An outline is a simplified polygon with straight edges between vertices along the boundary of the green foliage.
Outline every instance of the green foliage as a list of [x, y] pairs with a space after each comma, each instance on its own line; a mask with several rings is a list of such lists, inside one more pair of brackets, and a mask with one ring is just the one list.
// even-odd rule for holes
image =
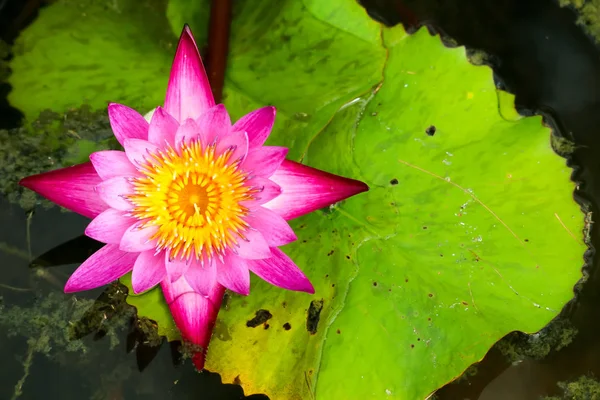
[[104, 305], [92, 300], [82, 299], [75, 296], [56, 293], [52, 292], [35, 300], [33, 304], [28, 307], [0, 305], [0, 325], [9, 337], [20, 336], [28, 338], [28, 342], [34, 353], [41, 353], [48, 355], [58, 350], [70, 352], [88, 352], [88, 348], [79, 338], [84, 336], [77, 333], [99, 330], [100, 325], [105, 331], [110, 341], [111, 349], [120, 344], [117, 333], [127, 322], [131, 314], [127, 308], [116, 314], [114, 318], [107, 318], [106, 312], [101, 309]]
[[577, 380], [566, 382], [559, 382], [558, 385], [564, 393], [560, 396], [554, 396], [544, 397], [543, 400], [600, 400], [600, 383], [594, 376], [580, 376]]
[[559, 0], [559, 4], [563, 7], [569, 6], [575, 9], [578, 14], [578, 18], [577, 22], [582, 25], [586, 32], [592, 36], [595, 39], [596, 43], [600, 43], [600, 0]]
[[[551, 134], [539, 117], [523, 118], [514, 112], [512, 96], [496, 90], [489, 67], [469, 64], [464, 48], [447, 48], [423, 29], [409, 36], [400, 28], [386, 29], [373, 22], [356, 3], [289, 0], [254, 2], [236, 1], [224, 100], [234, 119], [255, 108], [271, 103], [278, 108], [277, 124], [268, 143], [290, 147], [289, 157], [327, 171], [367, 181], [371, 191], [291, 222], [300, 240], [283, 248], [315, 283], [316, 295], [288, 292], [254, 279], [249, 297], [231, 296], [221, 312], [206, 368], [221, 373], [224, 382], [241, 382], [247, 393], [261, 392], [284, 399], [423, 398], [476, 363], [497, 340], [515, 330], [531, 333], [541, 330], [572, 297], [572, 288], [580, 278], [585, 248], [583, 215], [572, 197], [571, 171], [552, 149]], [[133, 14], [130, 0], [124, 0], [122, 13], [100, 8], [78, 23], [64, 1], [47, 8], [20, 40], [22, 48], [13, 62], [15, 90], [10, 99], [30, 116], [49, 106], [60, 113], [69, 105], [122, 101], [143, 111], [161, 103], [173, 50], [159, 45], [158, 32], [169, 24], [143, 6]], [[174, 327], [158, 288], [127, 300], [138, 308], [138, 314], [156, 321], [163, 332]], [[202, 5], [181, 0], [170, 18], [179, 22], [184, 9], [194, 16]], [[262, 308], [272, 315], [267, 324], [249, 327], [245, 324]], [[83, 46], [65, 32], [78, 32], [87, 35]], [[37, 63], [49, 73], [43, 76], [30, 73]], [[39, 91], [35, 101], [23, 101], [32, 88]], [[321, 304], [317, 324], [310, 304]], [[56, 56], [47, 49], [59, 42], [62, 50]], [[144, 18], [158, 23], [148, 32]]]
[[[170, 341], [180, 340], [181, 336], [179, 331], [175, 325], [169, 309], [166, 304], [160, 287], [158, 286], [144, 293], [137, 295], [133, 293], [131, 282], [131, 272], [120, 278], [120, 282], [129, 289], [129, 294], [126, 301], [132, 306], [136, 307], [138, 316], [143, 317], [148, 317], [150, 320], [158, 322], [158, 336], [164, 336]], [[159, 340], [153, 330], [148, 330], [149, 326], [146, 320], [140, 326], [149, 340], [156, 342]]]
[[71, 108], [87, 104], [93, 110], [104, 109], [108, 102], [118, 102], [127, 104], [144, 112], [162, 103], [176, 37], [172, 32], [166, 17], [166, 1], [156, 0], [122, 0], [111, 2], [91, 0], [62, 0], [40, 10], [39, 18], [19, 36], [13, 49], [14, 59], [9, 63], [12, 71], [8, 82], [14, 87], [8, 97], [11, 104], [23, 111], [28, 120], [34, 118], [43, 110], [48, 109], [62, 114]]
[[[12, 202], [19, 202], [24, 209], [29, 210], [39, 201], [39, 197], [32, 192], [21, 187], [17, 184], [20, 179], [27, 176], [87, 161], [90, 153], [100, 150], [117, 148], [118, 144], [110, 128], [106, 110], [96, 111], [91, 111], [87, 105], [77, 109], [71, 109], [62, 114], [47, 110], [42, 112], [37, 119], [22, 127], [6, 130], [0, 130], [0, 194]], [[52, 203], [44, 200], [43, 204], [49, 207]]]
[[572, 342], [578, 331], [569, 320], [561, 319], [557, 319], [552, 321], [541, 331], [531, 335], [526, 335], [520, 332], [515, 332], [510, 334], [497, 343], [496, 347], [507, 357], [510, 362], [514, 362], [521, 361], [525, 359], [532, 359], [541, 360], [552, 352], [558, 351], [567, 346]]

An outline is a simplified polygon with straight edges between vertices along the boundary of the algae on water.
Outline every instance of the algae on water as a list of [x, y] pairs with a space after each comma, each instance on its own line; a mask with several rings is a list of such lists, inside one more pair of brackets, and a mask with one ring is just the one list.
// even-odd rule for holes
[[593, 376], [582, 376], [575, 380], [564, 382], [560, 382], [556, 385], [563, 391], [563, 394], [558, 396], [543, 397], [542, 400], [600, 400], [600, 382]]
[[569, 320], [559, 318], [552, 321], [543, 329], [537, 333], [529, 335], [519, 332], [515, 332], [508, 335], [498, 342], [495, 346], [511, 362], [521, 361], [525, 359], [541, 360], [553, 351], [558, 351], [567, 346], [572, 342], [578, 331]]
[[576, 10], [578, 17], [577, 23], [584, 27], [585, 31], [593, 37], [597, 43], [600, 43], [600, 0], [559, 0], [560, 7], [571, 7]]
[[32, 192], [19, 186], [18, 181], [27, 176], [87, 161], [90, 153], [100, 150], [118, 148], [118, 144], [112, 133], [106, 110], [92, 111], [87, 105], [77, 109], [73, 109], [61, 115], [50, 111], [43, 111], [36, 120], [22, 127], [11, 129], [0, 129], [0, 195], [13, 203], [18, 203], [26, 210], [32, 210], [37, 203], [41, 203], [49, 208], [53, 203], [43, 200]]

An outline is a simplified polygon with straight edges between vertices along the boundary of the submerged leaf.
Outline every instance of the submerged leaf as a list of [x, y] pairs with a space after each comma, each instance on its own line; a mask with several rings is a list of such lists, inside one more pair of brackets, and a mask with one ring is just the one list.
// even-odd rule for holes
[[127, 302], [131, 305], [137, 308], [138, 317], [146, 317], [158, 323], [158, 335], [166, 337], [170, 341], [181, 340], [181, 335], [174, 322], [169, 309], [164, 299], [163, 295], [159, 286], [156, 287], [142, 294], [137, 295], [133, 293], [131, 281], [131, 272], [119, 279], [121, 283], [128, 287], [129, 291]]

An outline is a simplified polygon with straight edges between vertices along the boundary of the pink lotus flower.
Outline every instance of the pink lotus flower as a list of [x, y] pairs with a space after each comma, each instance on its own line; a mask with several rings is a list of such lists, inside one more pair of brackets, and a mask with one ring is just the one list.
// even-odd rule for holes
[[181, 36], [171, 71], [164, 107], [156, 107], [149, 123], [136, 111], [121, 104], [109, 104], [108, 111], [114, 135], [126, 151], [99, 151], [90, 156], [91, 162], [24, 178], [20, 183], [62, 206], [93, 219], [85, 231], [86, 235], [107, 244], [78, 267], [66, 284], [65, 293], [89, 290], [109, 283], [132, 271], [132, 285], [135, 293], [142, 293], [160, 283], [176, 323], [185, 339], [203, 348], [194, 361], [200, 370], [203, 366], [205, 353], [225, 288], [247, 296], [250, 289], [250, 271], [271, 284], [287, 289], [315, 293], [311, 282], [279, 247], [297, 239], [286, 221], [369, 189], [364, 183], [334, 175], [286, 160], [287, 148], [263, 145], [270, 133], [275, 119], [275, 107], [267, 107], [251, 112], [233, 124], [224, 106], [215, 104], [201, 59], [189, 28], [185, 27]]

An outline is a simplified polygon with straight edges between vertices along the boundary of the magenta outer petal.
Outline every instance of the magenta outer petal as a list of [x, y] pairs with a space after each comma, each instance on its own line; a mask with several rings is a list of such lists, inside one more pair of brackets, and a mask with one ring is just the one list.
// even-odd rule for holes
[[246, 239], [238, 239], [238, 246], [235, 250], [238, 256], [245, 259], [263, 259], [271, 256], [271, 252], [268, 244], [260, 232], [251, 228], [243, 233]]
[[192, 359], [197, 369], [202, 370], [204, 366], [205, 358], [212, 332], [222, 301], [225, 290], [226, 289], [215, 281], [212, 286], [208, 298], [195, 292], [187, 282], [184, 277], [172, 283], [169, 279], [165, 279], [161, 283], [164, 296], [176, 324], [180, 330], [184, 339], [198, 346], [202, 347], [202, 351], [195, 354]]
[[179, 127], [176, 133], [175, 138], [175, 146], [178, 150], [183, 143], [188, 144], [195, 140], [199, 140], [204, 148], [206, 146], [206, 142], [202, 140], [198, 126], [193, 119], [186, 119]]
[[167, 251], [165, 254], [165, 261], [167, 276], [171, 282], [175, 282], [186, 272], [189, 267], [191, 262], [184, 261], [178, 258], [171, 260]]
[[164, 254], [160, 253], [156, 255], [154, 250], [143, 252], [139, 255], [133, 267], [132, 278], [132, 285], [134, 293], [138, 294], [148, 290], [160, 283], [165, 278], [166, 274]]
[[248, 133], [249, 144], [250, 148], [262, 146], [270, 134], [274, 123], [276, 112], [275, 107], [269, 106], [254, 111], [244, 116], [233, 125], [233, 130], [244, 131]]
[[340, 201], [369, 189], [365, 183], [335, 175], [291, 161], [285, 160], [280, 167], [270, 178], [282, 188], [282, 194], [264, 205], [264, 206], [274, 211], [287, 220], [295, 218]]
[[203, 264], [194, 258], [190, 261], [190, 265], [184, 275], [186, 279], [195, 292], [197, 292], [205, 296], [208, 296], [212, 287], [216, 281], [217, 272], [215, 266], [214, 260], [207, 261]]
[[94, 218], [86, 228], [85, 233], [87, 236], [98, 241], [109, 244], [119, 244], [125, 231], [134, 224], [137, 220], [134, 218], [127, 216], [125, 212], [119, 211], [115, 209], [109, 208]]
[[87, 290], [99, 287], [109, 283], [117, 279], [132, 270], [134, 264], [138, 254], [120, 251], [116, 245], [108, 244], [103, 247], [87, 259], [71, 276], [67, 282], [64, 289], [65, 293], [69, 293]]
[[147, 140], [149, 124], [138, 112], [124, 105], [112, 103], [108, 107], [108, 113], [111, 126], [115, 136], [121, 145], [124, 145], [125, 140], [133, 138]]
[[228, 135], [232, 130], [232, 126], [230, 117], [224, 105], [222, 104], [218, 104], [205, 112], [196, 121], [202, 136], [204, 144], [211, 144], [218, 138], [222, 138]]
[[175, 135], [179, 126], [179, 124], [175, 118], [170, 115], [161, 107], [157, 107], [153, 113], [148, 132], [148, 141], [160, 147], [167, 145], [174, 146]]
[[124, 151], [109, 150], [92, 153], [90, 159], [98, 175], [104, 180], [119, 176], [139, 176], [140, 174], [127, 157]]
[[250, 276], [246, 260], [243, 259], [234, 255], [228, 255], [224, 257], [224, 262], [216, 261], [217, 279], [219, 283], [229, 289], [242, 295], [248, 295], [250, 291]]
[[125, 177], [116, 177], [104, 181], [98, 184], [95, 189], [100, 198], [108, 205], [111, 207], [121, 211], [128, 211], [134, 208], [132, 203], [124, 197], [127, 195], [133, 193], [133, 187]]
[[229, 159], [231, 163], [240, 159], [244, 159], [248, 151], [248, 140], [246, 132], [238, 132], [236, 131], [218, 139], [216, 151], [217, 156], [230, 149], [234, 150]]
[[158, 153], [159, 147], [145, 140], [135, 139], [126, 139], [124, 145], [126, 155], [129, 160], [134, 166], [139, 167], [147, 163], [146, 159], [147, 160], [151, 160], [150, 155]]
[[263, 177], [269, 177], [278, 169], [288, 153], [288, 149], [283, 147], [266, 146], [262, 147], [256, 147], [249, 151], [245, 160], [242, 166], [244, 170]]
[[312, 294], [314, 293], [314, 288], [308, 279], [304, 274], [287, 255], [277, 248], [272, 248], [272, 257], [267, 259], [257, 260], [247, 260], [248, 268], [254, 273], [267, 282], [285, 289], [306, 292]]
[[90, 218], [93, 218], [109, 207], [106, 204], [98, 195], [94, 189], [102, 180], [95, 170], [90, 162], [47, 172], [40, 174], [27, 177], [21, 180], [19, 184], [34, 191], [55, 203], [70, 210]]
[[207, 76], [199, 53], [190, 29], [186, 26], [181, 35], [173, 63], [167, 90], [164, 109], [171, 115], [181, 122], [188, 118], [197, 118], [206, 110], [214, 106], [214, 100]]
[[245, 201], [241, 202], [242, 205], [251, 209], [268, 202], [272, 200], [281, 194], [282, 190], [279, 185], [267, 178], [256, 177], [249, 180], [247, 184], [251, 187], [256, 188], [260, 191], [256, 195], [254, 200]]
[[258, 207], [252, 211], [245, 219], [251, 228], [256, 229], [261, 233], [270, 247], [275, 247], [284, 245], [295, 241], [297, 238], [293, 230], [281, 216], [274, 212], [263, 207]]
[[142, 252], [157, 248], [156, 247], [156, 240], [150, 238], [158, 231], [158, 226], [154, 225], [142, 227], [143, 222], [138, 222], [130, 228], [126, 230], [121, 240], [119, 247], [122, 251], [133, 252]]

